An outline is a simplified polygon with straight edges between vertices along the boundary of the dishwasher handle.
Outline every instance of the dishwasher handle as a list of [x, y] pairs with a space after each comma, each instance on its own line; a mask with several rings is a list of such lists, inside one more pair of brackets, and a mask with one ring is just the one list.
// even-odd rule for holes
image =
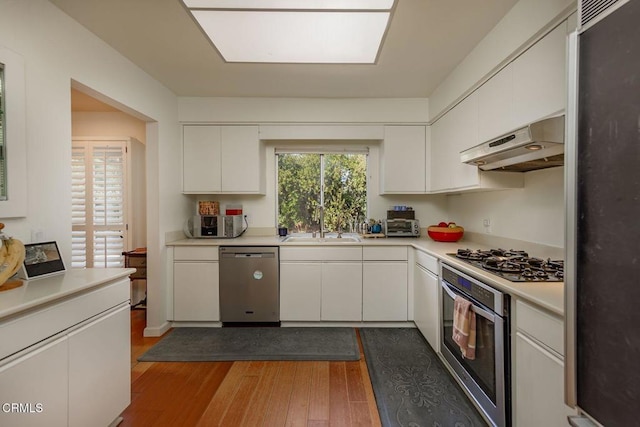
[[222, 254], [223, 259], [224, 258], [238, 258], [242, 259], [247, 258], [274, 258], [276, 254], [270, 253], [226, 253]]

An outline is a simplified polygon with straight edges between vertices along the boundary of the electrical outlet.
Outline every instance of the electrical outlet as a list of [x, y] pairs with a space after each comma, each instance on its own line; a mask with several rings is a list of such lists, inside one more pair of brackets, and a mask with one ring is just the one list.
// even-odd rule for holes
[[488, 218], [484, 219], [483, 220], [483, 224], [484, 230], [486, 234], [491, 234], [491, 220]]

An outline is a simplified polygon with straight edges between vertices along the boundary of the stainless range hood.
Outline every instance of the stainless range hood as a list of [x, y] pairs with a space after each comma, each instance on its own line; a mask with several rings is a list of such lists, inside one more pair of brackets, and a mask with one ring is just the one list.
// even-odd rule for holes
[[565, 115], [561, 115], [540, 120], [522, 128], [461, 152], [461, 162], [478, 166], [482, 171], [494, 170], [523, 172], [564, 165], [564, 131]]

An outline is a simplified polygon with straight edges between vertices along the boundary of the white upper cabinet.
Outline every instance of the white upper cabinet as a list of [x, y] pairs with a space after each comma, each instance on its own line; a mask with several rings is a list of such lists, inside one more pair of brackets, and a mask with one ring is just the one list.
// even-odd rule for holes
[[515, 126], [521, 126], [565, 109], [566, 97], [566, 45], [567, 23], [564, 22], [525, 52], [513, 62], [513, 107]]
[[261, 194], [265, 193], [263, 176], [264, 172], [265, 154], [260, 145], [258, 126], [222, 126], [221, 131], [221, 177], [222, 191], [230, 193], [246, 193]]
[[196, 193], [219, 192], [221, 189], [221, 159], [220, 154], [221, 146], [221, 131], [219, 126], [183, 126], [183, 192], [188, 193]]
[[497, 137], [542, 118], [562, 111], [565, 107], [566, 85], [566, 32], [567, 24], [563, 23], [501, 70], [478, 89], [478, 139], [481, 143]]
[[540, 119], [563, 111], [565, 107], [566, 87], [566, 41], [567, 23], [564, 22], [527, 50], [431, 125], [431, 193], [484, 189], [519, 188], [523, 186], [524, 178], [522, 173], [493, 171], [485, 172], [474, 166], [463, 164], [460, 160], [460, 152], [479, 144], [495, 138]]
[[213, 194], [218, 193], [241, 194], [265, 194], [264, 166], [265, 162], [265, 152], [260, 143], [258, 126], [224, 126], [202, 125], [184, 125], [183, 130], [183, 192], [197, 194]]
[[477, 90], [478, 98], [478, 141], [481, 143], [498, 136], [515, 128], [516, 124], [513, 103], [513, 64], [511, 63], [503, 69], [484, 84]]
[[380, 169], [381, 177], [381, 194], [416, 194], [424, 193], [428, 190], [426, 186], [426, 177], [427, 155], [426, 150], [427, 132], [425, 126], [384, 126], [384, 139], [382, 148]]
[[465, 164], [460, 161], [460, 152], [479, 143], [478, 138], [478, 98], [477, 93], [473, 93], [455, 107], [450, 113], [453, 117], [454, 128], [451, 131], [451, 154], [455, 160], [448, 171], [451, 178], [451, 183], [453, 188], [460, 188], [476, 186], [479, 184], [479, 169], [475, 166]]

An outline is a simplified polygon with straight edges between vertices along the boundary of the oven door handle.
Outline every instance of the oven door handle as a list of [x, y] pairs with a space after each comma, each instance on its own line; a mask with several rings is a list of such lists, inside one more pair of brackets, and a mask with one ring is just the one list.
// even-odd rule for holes
[[[472, 302], [471, 309], [477, 314], [493, 323], [495, 323], [496, 316], [492, 313], [488, 311], [483, 309]], [[442, 287], [449, 296], [450, 297], [455, 300], [456, 296], [460, 296], [464, 298], [464, 296], [456, 292], [443, 280], [442, 283]]]

